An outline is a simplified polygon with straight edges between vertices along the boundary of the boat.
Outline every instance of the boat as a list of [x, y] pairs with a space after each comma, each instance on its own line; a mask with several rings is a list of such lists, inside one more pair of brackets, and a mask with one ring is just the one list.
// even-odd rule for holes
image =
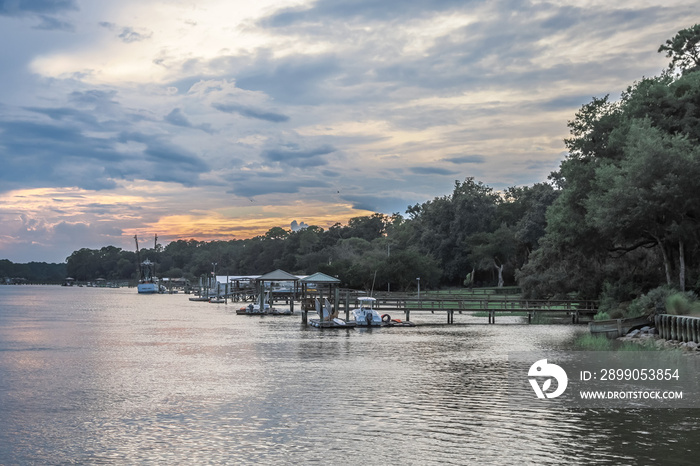
[[334, 318], [330, 320], [323, 321], [319, 319], [309, 319], [309, 325], [318, 328], [354, 328], [356, 325], [356, 323], [351, 321], [347, 323], [345, 320], [338, 318]]
[[653, 324], [646, 315], [640, 317], [591, 321], [588, 324], [590, 333], [596, 335], [604, 335], [609, 338], [617, 338], [625, 335], [632, 330]]
[[280, 310], [276, 308], [272, 307], [268, 304], [264, 304], [263, 311], [260, 311], [260, 307], [259, 303], [251, 303], [246, 306], [239, 308], [236, 312], [236, 314], [241, 315], [292, 315], [292, 311], [288, 309], [284, 310]]
[[139, 294], [153, 294], [158, 293], [159, 290], [156, 277], [154, 276], [154, 272], [155, 264], [147, 259], [141, 263], [141, 270], [139, 282], [137, 288]]
[[[141, 259], [137, 235], [134, 236], [136, 246], [136, 250], [138, 261], [139, 261], [138, 278], [137, 290], [139, 294], [155, 294], [159, 292], [159, 288], [155, 274], [155, 264], [148, 259], [141, 261]], [[157, 247], [157, 235], [155, 243]]]
[[382, 317], [373, 307], [376, 300], [374, 297], [358, 297], [357, 299], [360, 303], [360, 307], [352, 310], [352, 313], [357, 326], [383, 326]]
[[354, 328], [357, 323], [350, 321], [346, 321], [338, 317], [338, 312], [333, 310], [329, 300], [325, 298], [322, 306], [320, 299], [316, 297], [315, 302], [315, 307], [320, 319], [310, 319], [308, 323], [313, 327], [322, 328]]
[[238, 309], [235, 314], [242, 315], [293, 315], [290, 309], [283, 310], [279, 310], [269, 304], [270, 295], [268, 291], [265, 296], [264, 300], [265, 302], [261, 311], [259, 299], [257, 298], [251, 303]]
[[375, 298], [369, 297], [361, 297], [357, 299], [360, 303], [360, 307], [353, 310], [352, 311], [357, 326], [372, 327], [380, 326], [383, 327], [414, 327], [415, 323], [408, 321], [403, 321], [399, 319], [392, 319], [389, 314], [384, 314], [380, 315], [378, 311], [374, 309]]

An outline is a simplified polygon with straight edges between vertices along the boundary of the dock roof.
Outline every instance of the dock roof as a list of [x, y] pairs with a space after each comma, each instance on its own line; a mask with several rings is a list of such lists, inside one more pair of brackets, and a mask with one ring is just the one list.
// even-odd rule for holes
[[261, 276], [256, 279], [259, 281], [297, 281], [300, 279], [296, 276], [291, 274], [280, 269], [268, 273]]
[[318, 272], [304, 278], [300, 281], [307, 283], [340, 283], [341, 281], [336, 278], [320, 272]]

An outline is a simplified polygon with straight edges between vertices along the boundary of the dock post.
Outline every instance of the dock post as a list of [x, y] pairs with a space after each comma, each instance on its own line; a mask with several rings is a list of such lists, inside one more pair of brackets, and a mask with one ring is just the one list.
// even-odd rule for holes
[[347, 323], [350, 319], [349, 315], [350, 313], [350, 306], [349, 302], [350, 300], [349, 295], [349, 291], [346, 291], [345, 296], [345, 319]]
[[308, 311], [302, 306], [303, 307], [302, 312], [302, 324], [306, 325], [307, 323], [308, 325], [308, 315], [307, 317]]

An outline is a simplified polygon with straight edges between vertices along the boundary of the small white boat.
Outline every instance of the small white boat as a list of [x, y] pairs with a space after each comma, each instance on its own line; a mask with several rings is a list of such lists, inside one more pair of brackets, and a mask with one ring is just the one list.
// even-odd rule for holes
[[356, 299], [360, 302], [360, 307], [352, 310], [353, 315], [357, 326], [383, 326], [382, 317], [373, 307], [376, 299], [371, 297], [360, 297]]
[[269, 291], [265, 296], [262, 311], [261, 311], [259, 299], [257, 298], [251, 303], [246, 306], [239, 308], [236, 312], [236, 314], [241, 315], [291, 315], [292, 313], [290, 309], [283, 310], [279, 310], [269, 304], [270, 298]]

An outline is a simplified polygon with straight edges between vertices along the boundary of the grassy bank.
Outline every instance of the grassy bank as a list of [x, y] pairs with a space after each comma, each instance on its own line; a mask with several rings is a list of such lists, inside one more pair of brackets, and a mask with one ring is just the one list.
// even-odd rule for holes
[[623, 342], [600, 335], [593, 335], [588, 332], [576, 338], [574, 345], [578, 350], [591, 351], [657, 351], [661, 350], [654, 345], [655, 339], [649, 339], [643, 343]]

